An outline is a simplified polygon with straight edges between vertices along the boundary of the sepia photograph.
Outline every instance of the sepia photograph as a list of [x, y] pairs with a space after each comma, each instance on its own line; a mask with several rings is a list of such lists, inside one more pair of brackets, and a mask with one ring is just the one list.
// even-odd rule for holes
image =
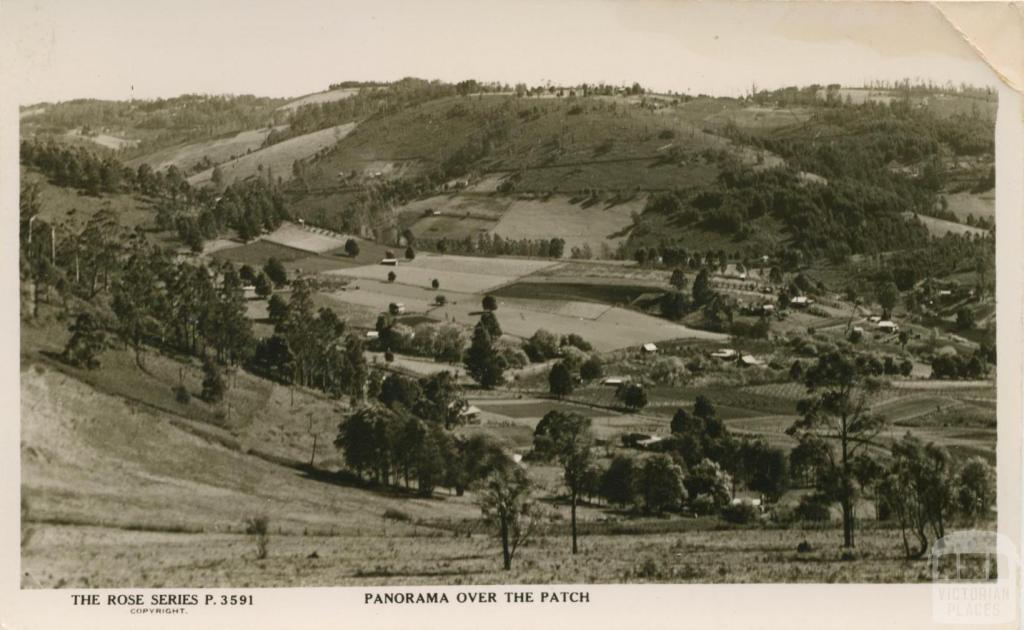
[[[10, 400], [19, 446], [6, 472], [15, 482], [20, 549], [8, 550], [22, 590], [363, 587], [367, 605], [421, 603], [444, 592], [370, 587], [557, 585], [551, 603], [587, 603], [583, 585], [921, 584], [1006, 578], [999, 536], [1019, 542], [1020, 495], [996, 489], [1019, 480], [1019, 444], [1000, 442], [1021, 416], [1003, 416], [1002, 369], [1019, 377], [1020, 347], [996, 343], [1009, 321], [997, 320], [997, 250], [997, 126], [1007, 81], [930, 5], [891, 7], [891, 21], [852, 3], [507, 3], [299, 2], [293, 11], [263, 3], [3, 2], [13, 52], [4, 80], [18, 79], [10, 168], [18, 206], [3, 215], [18, 278], [6, 364], [18, 363]], [[919, 29], [892, 45], [907, 22]]]

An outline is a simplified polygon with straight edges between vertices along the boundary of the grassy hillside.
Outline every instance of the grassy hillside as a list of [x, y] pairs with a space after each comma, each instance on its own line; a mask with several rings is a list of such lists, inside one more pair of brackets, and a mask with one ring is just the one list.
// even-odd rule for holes
[[[355, 127], [354, 122], [292, 138], [222, 163], [217, 166], [223, 174], [223, 181], [228, 184], [260, 175], [274, 182], [290, 180], [293, 176], [293, 164], [297, 161], [306, 159], [333, 145], [348, 135]], [[214, 171], [214, 166], [189, 177], [189, 183], [195, 186], [201, 186], [211, 182]]]
[[217, 96], [192, 94], [168, 99], [117, 101], [79, 99], [57, 103], [42, 103], [24, 107], [20, 120], [22, 137], [33, 135], [59, 136], [71, 132], [87, 135], [102, 134], [120, 139], [123, 158], [129, 159], [192, 140], [210, 140], [222, 136], [264, 127], [270, 122], [274, 111], [285, 100], [250, 96]]
[[164, 170], [173, 165], [186, 174], [209, 169], [211, 165], [228, 161], [260, 149], [273, 127], [246, 130], [220, 138], [190, 143], [169, 147], [129, 160], [126, 164], [136, 167], [144, 163], [149, 164], [156, 171]]

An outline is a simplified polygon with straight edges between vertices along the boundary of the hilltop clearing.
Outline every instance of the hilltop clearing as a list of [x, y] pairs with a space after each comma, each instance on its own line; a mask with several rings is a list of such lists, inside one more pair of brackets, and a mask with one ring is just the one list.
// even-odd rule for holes
[[352, 97], [359, 93], [359, 88], [339, 88], [311, 94], [293, 100], [277, 108], [277, 112], [293, 112], [299, 108], [307, 105], [327, 103]]

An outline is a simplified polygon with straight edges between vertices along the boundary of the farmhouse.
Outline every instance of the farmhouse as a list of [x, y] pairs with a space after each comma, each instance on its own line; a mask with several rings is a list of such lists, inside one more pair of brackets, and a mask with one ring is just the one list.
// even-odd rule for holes
[[747, 354], [741, 356], [739, 360], [739, 365], [746, 367], [762, 367], [766, 364], [764, 361], [759, 359], [752, 355]]
[[382, 265], [398, 266], [398, 262], [397, 258], [383, 258], [380, 262], [381, 266]]
[[628, 380], [624, 377], [619, 377], [608, 377], [602, 380], [602, 385], [608, 386], [617, 387], [624, 384]]
[[642, 345], [641, 349], [643, 353], [652, 354], [658, 352], [658, 347], [653, 343], [649, 342]]
[[894, 333], [899, 330], [899, 326], [895, 322], [887, 320], [881, 320], [876, 325], [876, 329], [882, 332], [887, 333]]
[[790, 301], [790, 305], [796, 308], [805, 308], [812, 304], [813, 300], [805, 296], [795, 296]]
[[727, 348], [717, 350], [710, 355], [711, 357], [724, 360], [735, 359], [738, 353], [733, 349]]
[[371, 331], [366, 331], [365, 336], [366, 339], [370, 340], [374, 340], [379, 339], [379, 332], [374, 330], [369, 330]]

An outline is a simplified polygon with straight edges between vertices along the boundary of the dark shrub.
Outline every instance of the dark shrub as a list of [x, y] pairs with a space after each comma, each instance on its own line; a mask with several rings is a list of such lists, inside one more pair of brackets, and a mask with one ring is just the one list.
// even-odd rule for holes
[[758, 516], [758, 510], [751, 504], [743, 502], [728, 505], [722, 508], [721, 513], [722, 518], [729, 523], [740, 524], [747, 524], [755, 521]]

